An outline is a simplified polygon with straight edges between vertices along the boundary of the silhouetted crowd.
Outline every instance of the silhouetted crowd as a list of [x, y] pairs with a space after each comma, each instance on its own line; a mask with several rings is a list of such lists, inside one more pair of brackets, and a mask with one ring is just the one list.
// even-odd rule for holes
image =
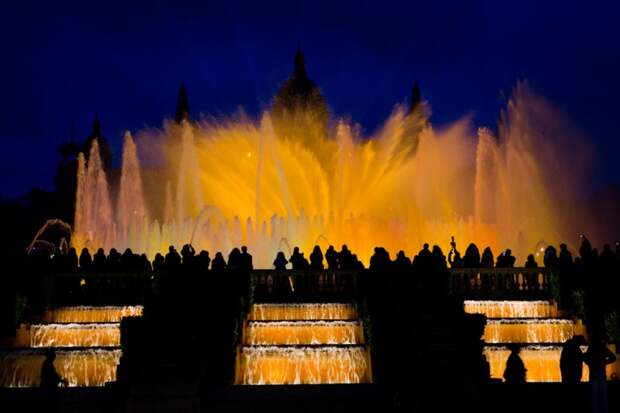
[[246, 246], [232, 249], [226, 261], [221, 252], [217, 252], [215, 257], [211, 258], [208, 251], [202, 250], [197, 254], [192, 245], [186, 243], [179, 253], [174, 246], [170, 246], [165, 256], [160, 253], [156, 254], [152, 262], [147, 258], [146, 254], [135, 254], [128, 248], [121, 254], [113, 247], [107, 256], [102, 248], [98, 249], [96, 253], [92, 256], [87, 248], [83, 248], [79, 256], [74, 248], [70, 248], [66, 254], [58, 253], [53, 255], [49, 262], [53, 271], [59, 273], [85, 272], [98, 273], [167, 271], [172, 272], [179, 270], [195, 273], [203, 272], [210, 269], [214, 271], [233, 270], [253, 270], [252, 256], [248, 252]]
[[[135, 254], [128, 248], [121, 254], [113, 247], [107, 255], [100, 247], [93, 256], [87, 248], [82, 249], [79, 256], [75, 248], [71, 248], [65, 253], [56, 253], [48, 260], [54, 272], [67, 273], [79, 271], [100, 273], [157, 271], [173, 271], [180, 268], [201, 271], [211, 270], [215, 271], [244, 269], [249, 270], [253, 269], [252, 257], [246, 246], [232, 249], [227, 258], [219, 251], [212, 258], [207, 251], [202, 250], [198, 254], [190, 244], [185, 244], [179, 253], [174, 246], [170, 246], [166, 254], [157, 253], [152, 262], [147, 258], [146, 254]], [[453, 240], [447, 258], [441, 248], [435, 244], [432, 248], [426, 242], [420, 251], [410, 259], [401, 249], [392, 260], [388, 251], [382, 247], [375, 247], [369, 263], [369, 270], [379, 270], [406, 271], [411, 268], [424, 269], [441, 267], [460, 268], [513, 268], [516, 264], [516, 258], [510, 249], [505, 249], [496, 258], [488, 245], [481, 253], [477, 245], [470, 243], [462, 256]], [[616, 243], [616, 248], [614, 252], [609, 244], [605, 244], [601, 252], [591, 246], [586, 237], [582, 236], [582, 244], [578, 255], [574, 259], [566, 244], [560, 244], [559, 251], [553, 246], [548, 246], [542, 253], [542, 264], [545, 268], [559, 270], [567, 276], [565, 281], [580, 287], [585, 280], [572, 279], [585, 267], [596, 267], [600, 269], [617, 269], [620, 265], [620, 243]], [[346, 245], [342, 245], [339, 251], [331, 244], [324, 253], [317, 244], [307, 259], [297, 246], [288, 258], [283, 251], [278, 252], [272, 266], [278, 270], [290, 269], [297, 270], [350, 270], [363, 269], [364, 265]], [[531, 253], [522, 264], [526, 268], [538, 268], [539, 264]]]

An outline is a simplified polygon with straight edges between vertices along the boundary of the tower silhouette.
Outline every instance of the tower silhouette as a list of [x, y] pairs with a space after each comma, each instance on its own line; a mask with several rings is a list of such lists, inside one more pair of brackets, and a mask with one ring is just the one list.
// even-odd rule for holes
[[187, 90], [183, 82], [179, 89], [176, 108], [175, 117], [175, 122], [180, 125], [184, 120], [189, 121], [189, 106], [188, 99]]
[[292, 74], [281, 86], [275, 95], [272, 106], [272, 116], [276, 133], [286, 136], [308, 136], [309, 131], [323, 135], [327, 134], [327, 123], [329, 114], [328, 107], [323, 95], [315, 82], [308, 77], [305, 64], [305, 57], [299, 48], [294, 57]]
[[412, 89], [410, 100], [409, 112], [410, 114], [417, 110], [420, 106], [421, 102], [421, 94], [419, 86], [417, 82], [414, 82]]

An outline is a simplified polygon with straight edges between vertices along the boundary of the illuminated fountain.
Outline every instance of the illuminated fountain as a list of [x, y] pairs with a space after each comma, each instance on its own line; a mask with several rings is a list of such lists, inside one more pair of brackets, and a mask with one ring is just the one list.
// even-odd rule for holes
[[120, 347], [120, 328], [119, 324], [114, 324], [92, 323], [90, 324], [45, 324], [31, 325], [30, 330], [30, 341], [31, 347]]
[[254, 256], [255, 268], [269, 268], [283, 241], [309, 252], [316, 243], [323, 247], [347, 243], [366, 265], [375, 245], [382, 245], [390, 251], [417, 251], [424, 241], [444, 246], [453, 234], [459, 240], [491, 246], [495, 252], [509, 246], [521, 258], [542, 239], [551, 244], [567, 239], [582, 226], [573, 218], [583, 216], [575, 211], [583, 173], [584, 145], [561, 115], [520, 84], [504, 115], [497, 137], [484, 127], [475, 135], [466, 119], [439, 130], [432, 127], [423, 115], [408, 115], [398, 108], [373, 137], [361, 137], [356, 126], [342, 121], [324, 137], [311, 128], [286, 137], [274, 130], [269, 112], [257, 123], [244, 118], [225, 121], [206, 121], [179, 126], [166, 123], [162, 131], [140, 131], [136, 144], [128, 132], [125, 137], [120, 186], [112, 192], [102, 165], [95, 140], [87, 162], [80, 156], [75, 223], [72, 244], [77, 247], [130, 249], [150, 255], [191, 242], [197, 250], [226, 251], [245, 243]]
[[321, 384], [364, 383], [371, 381], [370, 368], [370, 358], [367, 350], [363, 346], [349, 347], [272, 347], [243, 347], [238, 355], [237, 384], [252, 384], [256, 385], [273, 384]]
[[464, 302], [465, 311], [469, 313], [474, 313], [483, 314], [489, 318], [554, 318], [558, 316], [557, 307], [548, 301], [480, 301], [468, 300]]
[[[522, 348], [519, 355], [523, 361], [527, 370], [526, 375], [527, 382], [561, 382], [561, 374], [559, 369], [561, 350], [561, 346], [537, 345], [529, 345]], [[507, 347], [501, 346], [487, 346], [485, 349], [485, 355], [490, 365], [491, 377], [500, 379], [503, 378], [503, 374], [510, 351]], [[589, 373], [587, 365], [584, 362], [583, 369], [582, 381], [587, 381], [589, 377]], [[610, 378], [617, 368], [614, 364], [607, 366], [607, 377]], [[581, 350], [585, 352], [588, 349], [584, 346]]]
[[[585, 329], [580, 320], [561, 319], [556, 304], [549, 301], [464, 301], [465, 312], [483, 314], [488, 317], [483, 338], [486, 344], [484, 353], [490, 365], [491, 377], [502, 379], [510, 351], [506, 343], [518, 343], [522, 345], [519, 355], [523, 361], [527, 370], [526, 377], [527, 382], [561, 382], [560, 363], [560, 357], [562, 349], [562, 343], [577, 334], [585, 335]], [[608, 365], [607, 370], [608, 379], [618, 373], [618, 365]], [[584, 370], [581, 381], [588, 381], [588, 369], [584, 363]], [[587, 346], [581, 350], [586, 351]]]
[[252, 321], [247, 323], [245, 331], [246, 343], [252, 345], [273, 345], [277, 344], [294, 345], [333, 344], [356, 344], [363, 343], [363, 329], [359, 321], [303, 321], [299, 322], [283, 321], [261, 322]]
[[[352, 305], [340, 304], [255, 304], [251, 310], [246, 323], [243, 336], [243, 343], [238, 349], [236, 372], [236, 383], [256, 385], [273, 384], [313, 384], [364, 383], [372, 381], [369, 350], [364, 346], [365, 342], [363, 328]], [[264, 321], [254, 321], [258, 318]]]
[[44, 318], [46, 323], [119, 323], [123, 317], [142, 316], [143, 306], [75, 306], [73, 307], [58, 307], [51, 310], [47, 311]]
[[498, 319], [496, 320], [488, 320], [485, 328], [484, 337], [485, 342], [490, 343], [563, 343], [574, 335], [583, 333], [581, 325], [577, 325], [572, 320], [562, 319]]
[[349, 304], [328, 303], [294, 304], [269, 304], [261, 303], [253, 305], [248, 315], [248, 320], [259, 321], [296, 320], [355, 320], [357, 317], [357, 313], [354, 307]]
[[[81, 349], [79, 350], [57, 350], [54, 364], [59, 374], [68, 381], [70, 387], [81, 386], [103, 386], [106, 382], [115, 381], [116, 377], [116, 369], [121, 356], [121, 349]], [[0, 387], [38, 387], [40, 380], [41, 366], [45, 358], [44, 351], [30, 350], [22, 350], [20, 351], [0, 352]]]
[[76, 307], [60, 307], [49, 310], [44, 316], [44, 324], [23, 325], [17, 332], [16, 348], [0, 352], [0, 387], [35, 387], [39, 385], [41, 368], [47, 349], [54, 349], [56, 356], [54, 364], [59, 374], [69, 382], [69, 386], [91, 387], [102, 386], [106, 383], [116, 380], [116, 369], [121, 357], [119, 324], [123, 317], [142, 315], [143, 306], [107, 306], [101, 307], [80, 306]]

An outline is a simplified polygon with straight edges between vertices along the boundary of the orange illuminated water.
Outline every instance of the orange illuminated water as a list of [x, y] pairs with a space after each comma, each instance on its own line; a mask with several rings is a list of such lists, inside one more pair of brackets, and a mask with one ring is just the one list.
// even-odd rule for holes
[[557, 310], [556, 306], [547, 301], [464, 301], [464, 308], [466, 313], [476, 313], [483, 314], [490, 318], [554, 318], [558, 316]]
[[582, 329], [571, 320], [559, 319], [501, 319], [499, 320], [487, 320], [484, 333], [484, 341], [488, 343], [563, 343], [576, 334], [583, 334]]
[[364, 383], [372, 381], [369, 350], [364, 345], [365, 341], [362, 323], [357, 317], [355, 307], [349, 304], [333, 303], [323, 304], [256, 304], [252, 306], [245, 325], [242, 345], [237, 352], [236, 383], [248, 385], [283, 384], [311, 384]]
[[48, 324], [32, 325], [30, 328], [30, 341], [31, 347], [116, 347], [120, 346], [120, 329], [119, 324], [100, 323], [92, 324]]
[[280, 321], [274, 322], [248, 322], [244, 331], [245, 344], [252, 345], [268, 345], [281, 344], [285, 345], [332, 344], [364, 344], [363, 330], [360, 322], [356, 321], [302, 321], [298, 322]]
[[[561, 382], [560, 364], [561, 346], [539, 346], [533, 345], [522, 348], [519, 354], [524, 363], [527, 370], [526, 375], [527, 382]], [[505, 347], [486, 347], [484, 352], [490, 365], [491, 373], [491, 377], [502, 379], [506, 364], [506, 360], [511, 352]], [[612, 364], [607, 366], [607, 371], [608, 379], [611, 379], [612, 375], [618, 373], [616, 364]], [[588, 367], [584, 363], [582, 381], [587, 381], [589, 376]], [[586, 351], [588, 347], [583, 347], [581, 351]]]
[[366, 347], [321, 347], [317, 348], [307, 347], [242, 347], [237, 358], [237, 384], [251, 384], [255, 385], [274, 384], [309, 384], [366, 383], [371, 381], [370, 357]]
[[347, 304], [330, 303], [326, 304], [319, 303], [317, 304], [255, 304], [248, 315], [248, 320], [260, 321], [287, 320], [353, 320], [357, 319], [357, 313], [354, 306]]
[[123, 317], [138, 316], [142, 316], [143, 306], [100, 306], [96, 307], [90, 306], [75, 306], [73, 307], [60, 307], [47, 311], [44, 318], [46, 322], [51, 323], [119, 323]]
[[[57, 350], [54, 364], [59, 374], [69, 382], [69, 386], [102, 386], [107, 382], [116, 381], [116, 369], [121, 356], [121, 350], [86, 349], [86, 350]], [[43, 353], [37, 351], [28, 350], [0, 353], [0, 387], [37, 387], [40, 382], [40, 370], [45, 357]]]
[[[116, 381], [116, 368], [121, 356], [119, 323], [123, 317], [142, 315], [143, 306], [79, 306], [75, 307], [60, 307], [47, 311], [44, 316], [45, 324], [23, 324], [18, 331], [18, 337], [14, 343], [15, 349], [0, 352], [0, 387], [35, 387], [39, 385], [41, 366], [45, 357], [43, 349], [35, 349], [42, 347], [54, 349], [56, 356], [54, 364], [59, 374], [69, 381], [69, 386], [102, 386], [107, 382]], [[33, 347], [24, 351], [23, 347]]]
[[[410, 255], [427, 242], [445, 247], [453, 235], [463, 250], [470, 241], [499, 251], [509, 246], [521, 260], [541, 242], [553, 244], [568, 240], [583, 227], [574, 218], [586, 215], [577, 212], [586, 151], [582, 140], [559, 113], [521, 84], [503, 114], [497, 137], [484, 127], [477, 130], [466, 120], [435, 129], [423, 115], [408, 115], [398, 108], [373, 136], [362, 136], [360, 127], [340, 120], [325, 137], [311, 128], [292, 136], [280, 136], [275, 132], [268, 112], [258, 120], [240, 119], [203, 122], [180, 126], [166, 123], [160, 132], [152, 129], [139, 133], [136, 141], [126, 134], [119, 187], [111, 189], [94, 141], [87, 165], [80, 156], [73, 245], [77, 247], [130, 249], [153, 256], [157, 252], [166, 251], [168, 246], [191, 242], [196, 250], [225, 251], [242, 244], [248, 245], [257, 268], [270, 268], [277, 251], [296, 245], [308, 253], [316, 243], [322, 246], [347, 244], [366, 265], [375, 245], [382, 245], [393, 253], [403, 248]], [[158, 166], [156, 177], [151, 167], [148, 175], [142, 164]]]

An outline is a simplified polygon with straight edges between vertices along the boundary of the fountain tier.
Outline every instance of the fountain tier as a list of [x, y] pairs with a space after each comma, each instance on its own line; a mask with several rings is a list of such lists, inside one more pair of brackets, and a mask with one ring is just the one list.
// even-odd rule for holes
[[267, 347], [242, 347], [239, 352], [237, 360], [237, 368], [236, 383], [250, 385], [301, 384], [324, 384], [367, 383], [371, 381], [370, 357], [367, 349], [361, 346], [335, 347], [326, 346], [316, 347], [292, 347], [271, 346]]
[[465, 312], [470, 313], [476, 313], [483, 314], [489, 318], [557, 318], [558, 314], [556, 306], [547, 301], [480, 301], [466, 300], [464, 303]]
[[318, 304], [255, 304], [252, 308], [248, 316], [248, 320], [254, 321], [295, 320], [353, 320], [357, 319], [357, 313], [354, 306], [350, 304], [332, 303]]
[[340, 344], [363, 344], [363, 330], [360, 322], [356, 321], [301, 321], [297, 322], [283, 321], [268, 322], [260, 321], [251, 321], [247, 323], [244, 334], [244, 341], [246, 345], [275, 345], [279, 344], [292, 345], [299, 345]]
[[[68, 380], [70, 387], [92, 387], [103, 386], [106, 382], [116, 381], [116, 369], [121, 356], [121, 349], [82, 349], [78, 350], [57, 350], [54, 364], [60, 376]], [[0, 387], [38, 387], [40, 382], [40, 375], [41, 367], [45, 358], [44, 352], [35, 350], [24, 350], [0, 353]]]
[[138, 316], [142, 316], [143, 306], [77, 306], [73, 307], [59, 307], [46, 312], [44, 320], [49, 323], [119, 323], [123, 317]]
[[32, 325], [30, 328], [30, 347], [116, 347], [120, 346], [120, 331], [119, 324], [115, 323], [100, 323], [78, 324], [44, 324]]

